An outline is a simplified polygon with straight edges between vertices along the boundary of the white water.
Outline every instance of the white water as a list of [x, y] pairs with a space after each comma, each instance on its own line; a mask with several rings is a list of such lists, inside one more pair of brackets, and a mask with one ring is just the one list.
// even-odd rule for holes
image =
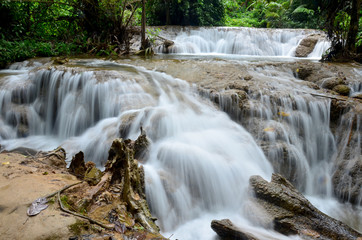
[[[177, 33], [176, 36], [168, 36], [175, 44], [167, 50], [161, 45], [156, 51], [160, 53], [164, 52], [182, 54], [229, 54], [255, 56], [263, 56], [294, 57], [295, 50], [300, 42], [307, 34], [318, 33], [318, 31], [309, 30], [281, 29], [268, 29], [240, 28], [220, 27], [218, 28], [199, 28]], [[314, 51], [307, 58], [318, 59], [329, 47], [329, 42], [325, 41], [321, 41], [317, 43]], [[167, 35], [167, 32], [162, 32], [162, 34]]]
[[[273, 237], [280, 239], [286, 238], [272, 231], [251, 227], [257, 223], [249, 221], [251, 212], [248, 207], [247, 181], [251, 175], [260, 175], [269, 180], [275, 161], [286, 159], [281, 168], [286, 164], [291, 167], [285, 171], [295, 174], [294, 179], [297, 186], [311, 196], [316, 205], [328, 200], [328, 207], [322, 204], [330, 213], [338, 204], [332, 197], [330, 183], [329, 159], [335, 150], [334, 138], [329, 129], [329, 101], [298, 94], [293, 98], [279, 96], [275, 99], [257, 92], [250, 102], [249, 122], [243, 123], [251, 130], [256, 118], [263, 119], [254, 136], [258, 142], [267, 140], [271, 146], [267, 152], [269, 162], [250, 134], [240, 125], [231, 120], [225, 113], [219, 111], [209, 102], [201, 99], [192, 86], [183, 81], [164, 74], [135, 67], [100, 61], [84, 61], [77, 64], [89, 67], [78, 72], [76, 68], [63, 71], [54, 69], [31, 72], [20, 70], [18, 75], [10, 75], [2, 79], [0, 92], [1, 134], [0, 144], [7, 149], [22, 147], [49, 150], [61, 145], [66, 149], [69, 157], [81, 150], [85, 152], [85, 157], [101, 166], [105, 163], [109, 147], [113, 139], [120, 136], [120, 128], [131, 119], [126, 131], [129, 138], [136, 139], [140, 133], [140, 125], [144, 128], [152, 142], [149, 158], [145, 164], [147, 197], [153, 213], [159, 218], [158, 222], [166, 236], [172, 234], [179, 239], [212, 239], [215, 235], [209, 226], [212, 219], [228, 218], [266, 239]], [[19, 130], [26, 121], [29, 127], [28, 136], [23, 138]], [[274, 147], [281, 143], [287, 144], [288, 156], [283, 156], [283, 148]], [[285, 73], [282, 82], [287, 86], [292, 73]], [[223, 99], [221, 108], [235, 110], [232, 106], [227, 106], [228, 99]], [[270, 73], [270, 69], [257, 69], [262, 76], [264, 71]], [[289, 116], [279, 116], [280, 112], [285, 112]], [[274, 131], [262, 131], [269, 127]], [[274, 170], [279, 171], [283, 170], [274, 166]], [[91, 67], [106, 69], [96, 70]]]
[[[38, 149], [52, 149], [61, 144], [70, 156], [81, 150], [85, 152], [86, 159], [94, 161], [100, 165], [105, 163], [106, 153], [112, 140], [118, 136], [121, 121], [130, 116], [134, 117], [127, 136], [134, 139], [140, 134], [140, 125], [144, 128], [152, 142], [149, 159], [145, 164], [147, 187], [147, 196], [153, 212], [159, 219], [159, 223], [163, 230], [172, 232], [191, 221], [200, 221], [204, 224], [205, 215], [231, 215], [243, 219], [242, 210], [243, 203], [247, 198], [248, 179], [252, 175], [257, 174], [269, 179], [273, 169], [256, 143], [252, 136], [236, 123], [230, 120], [228, 116], [200, 98], [187, 83], [163, 74], [129, 66], [116, 65], [109, 62], [92, 62], [82, 64], [103, 67], [109, 66], [120, 69], [107, 74], [112, 76], [106, 81], [97, 80], [96, 72], [86, 71], [79, 73], [70, 71], [42, 70], [29, 74], [11, 75], [2, 80], [5, 89], [1, 90], [1, 116], [3, 133], [0, 144], [7, 149], [13, 149], [21, 146]], [[22, 114], [26, 114], [29, 127], [29, 137], [20, 138], [18, 129], [23, 117]], [[207, 227], [207, 235], [215, 236], [211, 229]], [[14, 94], [20, 98], [21, 105], [15, 101]], [[196, 234], [199, 230], [194, 228], [189, 234]], [[26, 92], [29, 98], [22, 97], [21, 92]], [[184, 240], [188, 237], [180, 235]], [[23, 106], [18, 110], [17, 105]]]
[[[236, 109], [232, 98], [221, 99], [219, 107], [229, 113], [239, 124], [232, 120], [206, 99], [199, 97], [195, 87], [168, 75], [131, 66], [96, 60], [79, 61], [75, 68], [32, 70], [26, 66], [16, 67], [0, 79], [0, 144], [7, 149], [22, 147], [50, 150], [62, 145], [66, 149], [69, 158], [80, 150], [84, 151], [86, 159], [96, 162], [100, 166], [104, 165], [112, 140], [120, 136], [136, 139], [140, 133], [141, 125], [152, 142], [149, 159], [145, 162], [147, 198], [166, 238], [174, 233], [172, 239], [212, 239], [216, 236], [209, 226], [212, 219], [228, 218], [264, 239], [290, 239], [274, 232], [257, 226], [250, 220], [254, 213], [250, 211], [247, 190], [250, 175], [260, 175], [268, 180], [273, 171], [288, 172], [294, 183], [308, 195], [313, 204], [332, 216], [348, 221], [351, 215], [361, 222], [360, 209], [356, 208], [354, 212], [344, 205], [340, 204], [332, 197], [331, 182], [331, 159], [336, 150], [336, 141], [329, 128], [330, 100], [315, 98], [298, 90], [308, 91], [301, 86], [295, 87], [298, 81], [290, 70], [256, 67], [254, 78], [259, 77], [269, 84], [270, 96], [263, 91], [250, 93], [249, 107], [245, 114]], [[256, 144], [269, 143], [266, 157]], [[28, 131], [24, 130], [24, 125], [30, 126]], [[277, 164], [282, 158], [284, 162]], [[243, 125], [253, 136], [242, 127]]]

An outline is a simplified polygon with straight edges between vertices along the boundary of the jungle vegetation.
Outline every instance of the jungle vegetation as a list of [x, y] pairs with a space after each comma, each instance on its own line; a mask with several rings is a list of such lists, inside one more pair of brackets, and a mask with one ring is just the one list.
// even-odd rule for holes
[[361, 53], [362, 39], [361, 0], [230, 0], [0, 0], [0, 66], [2, 67], [11, 62], [18, 61], [37, 56], [51, 56], [87, 54], [114, 56], [129, 53], [129, 40], [131, 35], [139, 32], [142, 18], [142, 5], [145, 5], [145, 13], [148, 25], [236, 26], [266, 28], [314, 28], [326, 31], [333, 44], [331, 51], [338, 58], [356, 58]]

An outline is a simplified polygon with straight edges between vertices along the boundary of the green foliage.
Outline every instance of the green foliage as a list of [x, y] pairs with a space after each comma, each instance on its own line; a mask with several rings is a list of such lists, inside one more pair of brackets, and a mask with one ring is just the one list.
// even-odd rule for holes
[[159, 35], [160, 31], [162, 30], [158, 28], [154, 29], [148, 29], [146, 30], [147, 32], [148, 39], [152, 46], [155, 42], [155, 41]]
[[223, 25], [224, 21], [224, 6], [221, 0], [188, 0], [184, 1], [176, 0], [151, 0], [146, 3], [147, 12], [147, 21], [149, 25], [181, 25], [204, 26], [218, 26]]
[[80, 45], [73, 43], [58, 42], [54, 43], [48, 42], [38, 42], [34, 40], [12, 41], [7, 41], [3, 39], [0, 39], [0, 68], [4, 67], [9, 64], [13, 62], [20, 61], [38, 56], [43, 57], [58, 56], [63, 55], [78, 54], [83, 51]]
[[[239, 0], [224, 0], [225, 8], [226, 20], [225, 22], [227, 26], [261, 27], [280, 28], [318, 28], [319, 16], [316, 12], [319, 9], [313, 9], [310, 7], [314, 7], [314, 4], [307, 1], [300, 1], [296, 0], [292, 1], [288, 0], [278, 0], [274, 1], [260, 0], [248, 1], [248, 6], [245, 6], [245, 1]], [[299, 4], [303, 2], [308, 2], [307, 4], [301, 5]]]
[[359, 49], [360, 48], [362, 47], [362, 17], [360, 17], [359, 22], [359, 28], [357, 36], [356, 45]]

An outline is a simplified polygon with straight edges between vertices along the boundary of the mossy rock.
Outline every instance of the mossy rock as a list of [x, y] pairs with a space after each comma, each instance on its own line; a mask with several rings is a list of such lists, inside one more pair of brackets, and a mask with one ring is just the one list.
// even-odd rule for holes
[[341, 84], [336, 86], [333, 88], [333, 92], [334, 91], [341, 95], [348, 96], [350, 92], [350, 88], [346, 85]]
[[99, 183], [103, 174], [99, 169], [94, 166], [90, 168], [86, 171], [84, 178], [90, 185], [95, 185]]

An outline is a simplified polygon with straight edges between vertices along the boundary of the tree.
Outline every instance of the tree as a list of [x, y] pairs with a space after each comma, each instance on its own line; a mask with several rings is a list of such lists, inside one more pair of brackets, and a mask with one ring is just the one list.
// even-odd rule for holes
[[343, 60], [354, 59], [361, 62], [361, 56], [357, 54], [356, 47], [359, 21], [360, 17], [361, 4], [361, 0], [321, 0], [320, 4], [322, 12], [326, 18], [325, 26], [327, 31], [327, 34], [332, 43], [331, 50], [328, 56], [325, 57], [325, 60], [333, 59], [338, 60]]
[[184, 25], [201, 26], [218, 26], [223, 25], [224, 19], [224, 6], [222, 0], [187, 0], [183, 1], [179, 0], [151, 0], [147, 2], [147, 18], [149, 25]]

